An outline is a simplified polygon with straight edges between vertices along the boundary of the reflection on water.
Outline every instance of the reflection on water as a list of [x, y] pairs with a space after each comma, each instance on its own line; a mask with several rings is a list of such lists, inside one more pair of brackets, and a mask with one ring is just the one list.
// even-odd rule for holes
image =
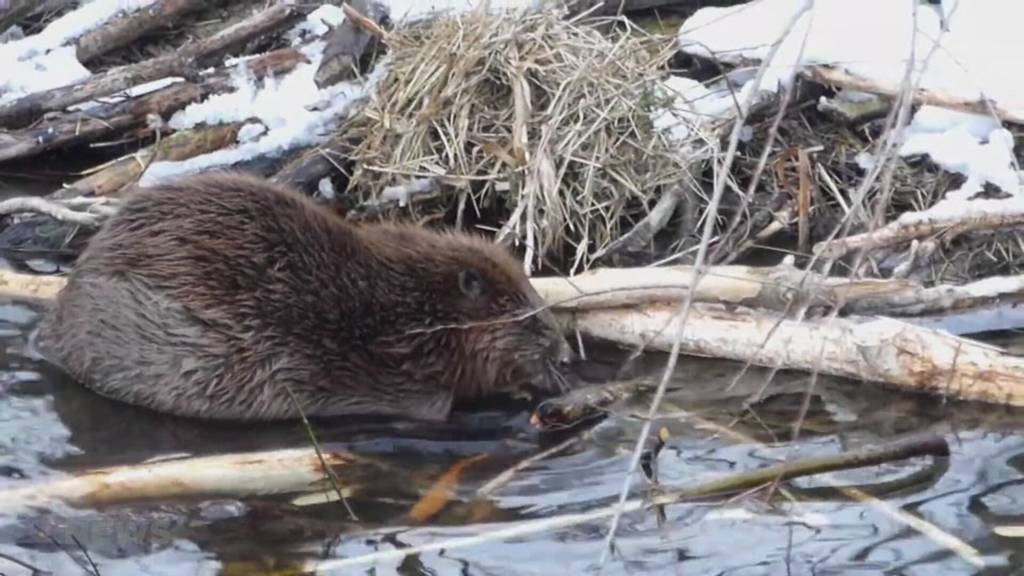
[[[876, 490], [886, 502], [925, 520], [977, 548], [988, 568], [973, 567], [934, 536], [927, 536], [880, 509], [819, 490], [821, 479], [809, 478], [794, 483], [798, 504], [752, 498], [669, 506], [662, 522], [655, 513], [628, 514], [621, 522], [616, 553], [603, 574], [1015, 574], [1023, 565], [1019, 540], [994, 535], [993, 526], [1024, 523], [1024, 437], [1020, 433], [1021, 412], [997, 407], [952, 403], [887, 391], [878, 386], [819, 379], [799, 443], [787, 442], [808, 383], [805, 374], [782, 374], [755, 406], [756, 417], [745, 416], [740, 407], [762, 384], [765, 372], [754, 369], [729, 388], [740, 366], [726, 362], [684, 359], [663, 406], [670, 441], [659, 457], [659, 477], [664, 485], [681, 485], [794, 457], [836, 452], [920, 432], [944, 433], [954, 450], [949, 461], [918, 460], [832, 475], [834, 481]], [[0, 517], [0, 574], [31, 574], [20, 562], [59, 574], [88, 574], [91, 569], [83, 548], [102, 574], [276, 574], [307, 560], [349, 557], [484, 533], [513, 521], [594, 510], [615, 501], [648, 397], [640, 397], [620, 407], [571, 448], [527, 467], [485, 500], [474, 498], [475, 490], [500, 471], [566, 437], [539, 435], [528, 426], [526, 410], [460, 414], [444, 425], [368, 419], [317, 422], [322, 442], [373, 458], [378, 466], [345, 479], [358, 490], [351, 502], [362, 521], [349, 522], [336, 504], [296, 507], [281, 497], [201, 502], [159, 502], [94, 510], [53, 509]], [[307, 445], [304, 431], [297, 424], [211, 424], [163, 416], [97, 397], [25, 351], [37, 314], [21, 304], [0, 304], [0, 490], [90, 467], [132, 463], [172, 453], [205, 454]], [[336, 572], [349, 574], [578, 574], [596, 566], [608, 522], [599, 521], [477, 546], [430, 552]], [[453, 462], [483, 452], [488, 459], [466, 470], [454, 500], [426, 526], [413, 526], [404, 516], [411, 505]], [[593, 349], [590, 371], [609, 378], [619, 366], [619, 352]], [[632, 368], [630, 376], [656, 380], [664, 358], [651, 355]], [[735, 439], [715, 427], [733, 425], [733, 430], [766, 445]], [[633, 487], [638, 496], [646, 486], [639, 478]]]

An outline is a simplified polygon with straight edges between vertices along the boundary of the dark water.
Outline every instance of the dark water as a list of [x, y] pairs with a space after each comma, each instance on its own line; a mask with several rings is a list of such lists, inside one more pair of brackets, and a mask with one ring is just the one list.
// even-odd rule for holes
[[[919, 459], [829, 476], [836, 482], [875, 491], [891, 507], [922, 519], [978, 550], [973, 565], [944, 543], [871, 504], [852, 502], [831, 492], [799, 491], [823, 484], [816, 478], [795, 482], [800, 501], [765, 500], [763, 494], [666, 507], [662, 521], [654, 511], [625, 515], [604, 574], [766, 575], [771, 574], [1022, 574], [1024, 543], [993, 533], [994, 526], [1024, 524], [1024, 435], [1020, 434], [1021, 412], [992, 406], [950, 403], [883, 390], [878, 386], [821, 379], [812, 398], [809, 416], [798, 442], [787, 442], [808, 382], [803, 374], [781, 374], [755, 409], [758, 417], [737, 420], [743, 400], [762, 384], [765, 372], [754, 369], [731, 390], [725, 391], [740, 367], [729, 362], [683, 359], [657, 425], [671, 432], [657, 460], [661, 484], [676, 487], [794, 457], [827, 454], [928, 431], [945, 435], [954, 451], [949, 459]], [[351, 502], [361, 522], [349, 522], [338, 503], [300, 507], [281, 496], [204, 502], [163, 502], [89, 510], [58, 508], [17, 515], [0, 510], [0, 575], [31, 574], [12, 559], [58, 574], [92, 574], [84, 549], [102, 575], [291, 574], [304, 562], [351, 557], [490, 532], [520, 521], [595, 510], [613, 503], [620, 489], [647, 397], [613, 408], [609, 417], [590, 429], [541, 435], [529, 426], [527, 410], [459, 414], [449, 424], [433, 425], [394, 421], [319, 422], [316, 427], [325, 445], [367, 456], [375, 465], [344, 478], [356, 490]], [[37, 319], [36, 309], [0, 301], [0, 491], [91, 467], [133, 463], [174, 453], [208, 454], [306, 445], [305, 434], [298, 425], [213, 425], [166, 417], [107, 401], [87, 392], [26, 352], [27, 338]], [[475, 545], [338, 568], [330, 574], [428, 574], [517, 575], [590, 573], [597, 565], [607, 527], [607, 519]], [[488, 457], [465, 468], [452, 502], [424, 525], [414, 525], [404, 516], [422, 493], [454, 463], [480, 453]], [[581, 432], [581, 441], [518, 472], [508, 483], [486, 498], [474, 496], [478, 487], [520, 460]], [[593, 374], [609, 376], [619, 367], [620, 353], [613, 350], [590, 350], [601, 362], [588, 367]], [[649, 356], [633, 369], [631, 377], [657, 379], [664, 357]], [[638, 476], [632, 491], [640, 496], [648, 485]], [[733, 423], [740, 439], [715, 429]]]

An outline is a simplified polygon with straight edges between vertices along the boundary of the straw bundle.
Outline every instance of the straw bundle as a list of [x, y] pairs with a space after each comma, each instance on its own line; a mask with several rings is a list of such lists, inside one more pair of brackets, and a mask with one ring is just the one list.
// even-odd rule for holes
[[474, 207], [496, 206], [507, 211], [507, 221], [499, 236], [510, 234], [525, 245], [527, 271], [541, 256], [567, 247], [572, 270], [589, 267], [594, 256], [643, 215], [665, 186], [678, 185], [688, 166], [681, 146], [654, 128], [652, 118], [670, 102], [662, 87], [671, 45], [620, 20], [566, 21], [551, 11], [500, 15], [475, 13], [446, 17], [389, 34], [389, 69], [376, 94], [346, 128], [356, 145], [349, 153], [355, 164], [349, 187], [367, 201], [378, 201], [384, 189], [426, 178], [441, 182], [444, 200]]

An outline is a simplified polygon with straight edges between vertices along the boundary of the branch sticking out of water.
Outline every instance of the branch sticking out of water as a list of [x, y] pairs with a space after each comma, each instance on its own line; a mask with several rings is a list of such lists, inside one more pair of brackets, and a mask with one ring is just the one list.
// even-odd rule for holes
[[243, 497], [261, 494], [323, 491], [324, 470], [322, 462], [333, 468], [350, 466], [360, 461], [356, 456], [337, 452], [324, 452], [321, 458], [313, 449], [288, 449], [283, 450], [198, 457], [89, 470], [59, 479], [0, 491], [0, 511], [19, 511], [25, 508], [61, 502], [78, 507], [90, 507], [175, 498]]
[[[756, 470], [719, 477], [692, 487], [666, 491], [650, 499], [635, 499], [624, 501], [621, 512], [630, 513], [653, 507], [679, 503], [693, 499], [731, 494], [771, 484], [777, 478], [788, 480], [800, 477], [877, 465], [898, 460], [925, 456], [940, 457], [949, 456], [949, 446], [943, 437], [929, 436], [904, 440], [836, 455], [809, 458], [770, 466]], [[510, 524], [478, 535], [432, 542], [424, 545], [376, 552], [356, 557], [311, 562], [303, 569], [320, 574], [344, 573], [353, 566], [397, 560], [409, 556], [437, 550], [445, 551], [514, 538], [601, 520], [615, 516], [621, 508], [616, 504], [588, 512], [562, 515]]]

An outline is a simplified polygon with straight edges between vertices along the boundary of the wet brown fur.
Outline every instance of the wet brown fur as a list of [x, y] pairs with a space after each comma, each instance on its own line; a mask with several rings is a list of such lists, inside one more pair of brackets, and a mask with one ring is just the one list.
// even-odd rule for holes
[[462, 234], [438, 233], [407, 225], [351, 225], [297, 193], [246, 175], [223, 173], [186, 178], [174, 184], [135, 190], [85, 248], [56, 304], [41, 324], [39, 343], [44, 354], [90, 388], [112, 398], [178, 415], [226, 419], [274, 419], [298, 416], [289, 389], [308, 415], [383, 414], [433, 419], [446, 418], [453, 401], [470, 400], [501, 391], [515, 393], [525, 386], [553, 390], [560, 382], [551, 366], [566, 353], [566, 346], [549, 311], [530, 314], [543, 304], [514, 258], [495, 244]]

